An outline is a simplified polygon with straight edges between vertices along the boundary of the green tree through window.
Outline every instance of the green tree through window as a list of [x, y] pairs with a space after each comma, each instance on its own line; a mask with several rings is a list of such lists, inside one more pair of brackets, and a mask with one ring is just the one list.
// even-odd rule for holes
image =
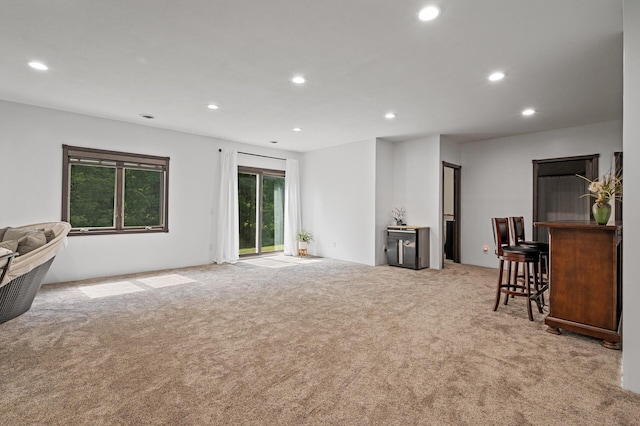
[[89, 166], [77, 164], [71, 164], [70, 192], [70, 211], [69, 222], [75, 227], [114, 227], [115, 202], [115, 189], [116, 167]]
[[168, 232], [167, 216], [168, 157], [157, 157], [67, 146], [63, 144], [64, 162], [63, 219], [72, 225], [72, 233], [146, 232], [151, 231]]
[[162, 217], [161, 201], [162, 199], [162, 172], [156, 171], [129, 169], [124, 168], [125, 177], [124, 184], [125, 188], [124, 205], [124, 226], [160, 226]]
[[280, 251], [284, 249], [284, 172], [280, 171], [239, 167], [238, 178], [239, 228], [240, 255], [255, 254], [267, 252]]

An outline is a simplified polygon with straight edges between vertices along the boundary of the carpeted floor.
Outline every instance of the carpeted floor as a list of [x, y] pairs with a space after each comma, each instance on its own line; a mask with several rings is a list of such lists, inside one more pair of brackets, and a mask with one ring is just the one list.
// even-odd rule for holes
[[640, 425], [640, 397], [620, 389], [620, 352], [603, 348], [597, 340], [573, 334], [557, 336], [544, 332], [543, 315], [535, 313], [535, 322], [528, 322], [524, 302], [520, 298], [492, 312], [497, 270], [452, 264], [442, 271], [366, 266], [325, 259], [275, 258], [249, 260], [235, 265], [214, 265], [43, 287], [29, 313], [0, 325], [0, 425], [136, 424], [141, 425], [279, 424], [386, 425], [438, 424], [579, 425]]

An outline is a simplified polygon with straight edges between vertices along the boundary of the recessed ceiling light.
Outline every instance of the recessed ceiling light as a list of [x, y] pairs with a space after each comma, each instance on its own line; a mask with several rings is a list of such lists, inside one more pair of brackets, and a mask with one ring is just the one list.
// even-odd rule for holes
[[40, 62], [36, 61], [32, 61], [27, 64], [31, 67], [31, 68], [42, 71], [46, 71], [48, 70], [48, 66]]
[[397, 115], [396, 114], [392, 112], [387, 112], [389, 113], [386, 113], [384, 117], [387, 119], [393, 119], [397, 117]]
[[291, 130], [295, 132], [300, 132], [302, 129], [298, 127], [296, 127]]
[[146, 119], [155, 119], [155, 116], [151, 115], [153, 114], [142, 113], [140, 114], [138, 114], [142, 117]]
[[438, 7], [434, 6], [428, 6], [424, 8], [418, 13], [418, 19], [422, 21], [429, 21], [433, 20], [438, 17], [440, 13], [440, 9]]
[[272, 144], [276, 144], [279, 142], [277, 141], [273, 141], [273, 140], [269, 142]]
[[216, 110], [220, 108], [217, 105], [213, 104], [208, 104], [207, 107], [208, 108], [212, 110]]
[[526, 108], [528, 109], [523, 110], [521, 114], [524, 116], [530, 116], [536, 113], [536, 110], [531, 108]]
[[496, 71], [488, 76], [488, 80], [493, 82], [502, 80], [506, 75], [504, 72], [500, 71]]
[[307, 81], [306, 80], [304, 77], [300, 76], [294, 76], [291, 81], [296, 84], [303, 84]]

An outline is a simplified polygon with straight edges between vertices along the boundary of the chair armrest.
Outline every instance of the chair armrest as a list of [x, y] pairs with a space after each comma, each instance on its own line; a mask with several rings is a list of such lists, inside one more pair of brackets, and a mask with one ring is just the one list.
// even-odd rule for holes
[[0, 284], [1, 284], [5, 276], [11, 265], [14, 258], [20, 254], [17, 252], [12, 252], [7, 254], [0, 256], [0, 264], [3, 266], [0, 266]]
[[13, 252], [0, 256], [0, 262], [6, 259], [11, 259], [19, 255], [19, 253], [17, 252]]

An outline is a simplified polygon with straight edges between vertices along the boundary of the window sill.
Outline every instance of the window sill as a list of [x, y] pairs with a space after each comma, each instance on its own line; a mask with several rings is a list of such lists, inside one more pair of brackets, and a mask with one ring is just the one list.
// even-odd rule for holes
[[134, 234], [163, 233], [167, 233], [169, 232], [168, 228], [155, 228], [151, 229], [138, 228], [134, 229], [119, 230], [111, 229], [92, 229], [83, 231], [79, 229], [73, 229], [69, 232], [68, 236], [77, 236], [100, 235], [106, 235], [129, 234]]

